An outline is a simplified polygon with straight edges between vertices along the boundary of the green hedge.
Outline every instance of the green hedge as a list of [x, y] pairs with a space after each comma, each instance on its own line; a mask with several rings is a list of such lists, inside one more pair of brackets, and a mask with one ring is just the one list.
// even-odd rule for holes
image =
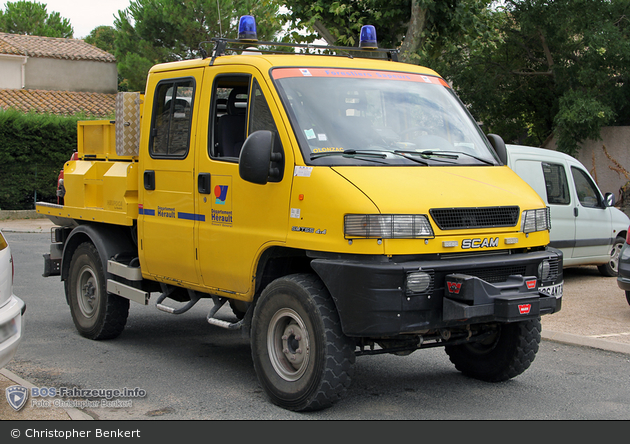
[[47, 114], [25, 113], [13, 110], [0, 111], [0, 210], [13, 210], [34, 209], [35, 200], [56, 203], [56, 183], [59, 172], [77, 148], [77, 121], [89, 119], [82, 115], [62, 116]]

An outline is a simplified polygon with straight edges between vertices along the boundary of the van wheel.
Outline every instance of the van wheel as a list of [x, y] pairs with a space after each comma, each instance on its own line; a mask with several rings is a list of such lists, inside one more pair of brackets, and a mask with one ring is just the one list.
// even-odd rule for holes
[[101, 261], [97, 250], [92, 243], [87, 242], [78, 246], [72, 256], [66, 288], [68, 300], [74, 324], [81, 335], [90, 339], [109, 339], [117, 337], [124, 329], [128, 315], [129, 307], [129, 300], [106, 292], [106, 281]]
[[510, 323], [499, 324], [497, 329], [485, 340], [475, 343], [444, 347], [451, 361], [460, 372], [467, 376], [489, 382], [499, 382], [508, 380], [521, 374], [529, 367], [534, 360], [541, 340], [541, 324], [539, 319]]
[[610, 257], [609, 261], [605, 264], [599, 265], [598, 268], [600, 274], [606, 277], [616, 277], [618, 274], [619, 258], [621, 250], [625, 242], [625, 238], [617, 237], [614, 242], [611, 248], [610, 253]]
[[260, 383], [272, 402], [284, 408], [295, 411], [319, 410], [331, 406], [340, 399], [350, 384], [355, 361], [354, 342], [343, 334], [337, 312], [331, 297], [321, 280], [310, 274], [297, 274], [280, 278], [272, 282], [263, 292], [254, 309], [251, 343], [253, 363]]

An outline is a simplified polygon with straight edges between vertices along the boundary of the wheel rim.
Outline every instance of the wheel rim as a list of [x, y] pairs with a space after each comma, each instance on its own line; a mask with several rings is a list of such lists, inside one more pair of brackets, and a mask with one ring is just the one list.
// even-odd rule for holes
[[76, 290], [78, 297], [78, 305], [82, 315], [88, 318], [93, 317], [97, 309], [98, 297], [98, 280], [93, 270], [88, 265], [81, 268], [79, 274], [79, 278], [77, 281], [77, 286]]
[[611, 255], [609, 264], [611, 268], [615, 273], [618, 272], [618, 266], [620, 253], [623, 246], [624, 245], [620, 243], [616, 243], [613, 247], [611, 251]]
[[283, 379], [287, 381], [296, 381], [304, 374], [308, 366], [310, 354], [311, 352], [309, 334], [304, 322], [298, 313], [288, 308], [278, 310], [271, 320], [268, 328], [267, 343], [271, 364], [278, 375]]

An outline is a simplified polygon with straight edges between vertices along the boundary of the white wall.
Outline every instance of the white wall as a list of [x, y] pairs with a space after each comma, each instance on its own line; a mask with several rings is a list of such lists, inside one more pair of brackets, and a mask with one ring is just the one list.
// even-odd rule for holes
[[118, 80], [116, 62], [81, 61], [34, 57], [30, 57], [27, 61], [24, 88], [29, 89], [54, 90], [78, 92], [116, 93]]
[[[620, 189], [630, 181], [630, 125], [621, 127], [604, 127], [601, 132], [601, 141], [588, 140], [581, 144], [581, 148], [577, 155], [577, 159], [583, 164], [596, 181], [602, 193], [612, 192], [618, 202], [621, 197]], [[556, 149], [555, 138], [544, 148]]]

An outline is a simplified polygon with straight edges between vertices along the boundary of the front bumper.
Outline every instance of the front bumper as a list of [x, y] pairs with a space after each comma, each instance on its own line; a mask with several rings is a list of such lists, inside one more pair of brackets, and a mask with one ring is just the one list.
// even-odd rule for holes
[[[344, 333], [349, 336], [360, 337], [380, 337], [488, 322], [514, 322], [534, 318], [559, 311], [561, 307], [563, 278], [562, 271], [562, 254], [558, 249], [549, 248], [544, 251], [487, 256], [432, 257], [426, 260], [417, 259], [398, 261], [394, 258], [341, 259], [337, 258], [314, 258], [310, 265], [325, 283], [336, 304]], [[407, 288], [407, 274], [419, 271], [427, 272], [431, 277], [432, 283], [426, 291], [415, 293]], [[545, 260], [551, 263], [552, 272], [544, 282], [538, 278], [538, 266]]]
[[23, 336], [25, 304], [19, 297], [12, 296], [7, 303], [0, 308], [0, 369], [7, 365], [15, 354]]

